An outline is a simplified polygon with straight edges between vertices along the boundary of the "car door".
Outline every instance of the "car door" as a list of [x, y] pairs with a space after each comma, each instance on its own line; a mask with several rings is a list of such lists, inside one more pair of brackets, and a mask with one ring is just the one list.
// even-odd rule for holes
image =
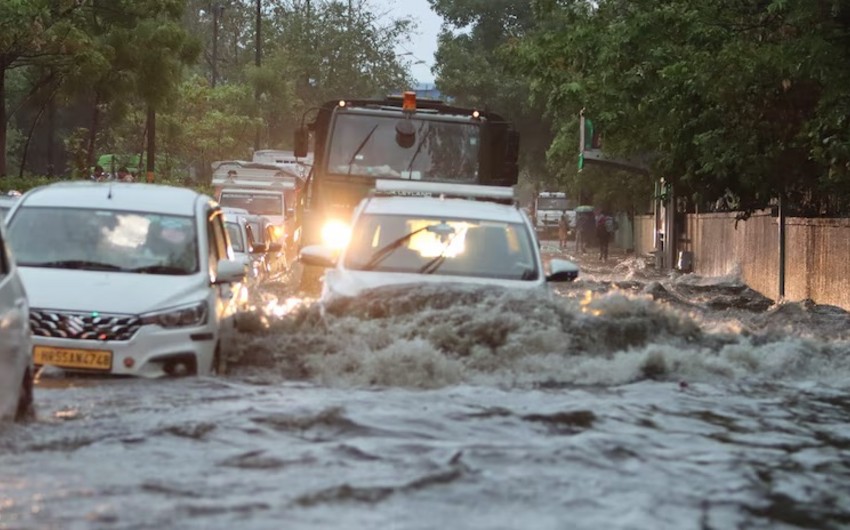
[[[223, 221], [223, 216], [220, 210], [214, 209], [208, 214], [207, 229], [209, 244], [211, 277], [215, 276], [218, 262], [223, 259], [233, 260], [233, 253]], [[244, 286], [240, 281], [235, 283], [227, 283], [214, 285], [216, 298], [216, 310], [220, 321], [227, 321], [232, 319], [241, 305], [247, 303], [242, 294]]]
[[26, 369], [31, 362], [31, 349], [29, 323], [29, 310], [25, 291], [4, 241], [4, 230], [0, 226], [0, 389], [3, 393], [0, 397], [0, 417], [15, 411], [2, 410], [17, 402], [17, 396]]

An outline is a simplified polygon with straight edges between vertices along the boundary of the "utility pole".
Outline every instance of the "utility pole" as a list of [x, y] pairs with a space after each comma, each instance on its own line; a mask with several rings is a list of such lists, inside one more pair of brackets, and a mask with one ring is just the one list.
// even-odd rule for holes
[[[255, 66], [259, 69], [261, 65], [262, 51], [262, 39], [261, 35], [262, 25], [262, 9], [261, 0], [256, 0], [255, 25]], [[255, 152], [260, 149], [261, 135], [261, 126], [258, 124], [255, 136], [254, 147]], [[259, 86], [255, 88], [255, 103], [258, 116], [260, 115], [260, 91]]]
[[786, 240], [786, 212], [784, 194], [784, 190], [780, 195], [778, 199], [778, 257], [779, 261], [778, 266], [778, 292], [779, 300], [783, 300], [785, 297]]

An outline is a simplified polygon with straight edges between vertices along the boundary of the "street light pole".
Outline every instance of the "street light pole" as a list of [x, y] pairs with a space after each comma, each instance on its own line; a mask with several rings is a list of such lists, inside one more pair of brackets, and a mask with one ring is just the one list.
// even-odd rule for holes
[[[261, 65], [262, 49], [261, 31], [262, 27], [262, 9], [261, 0], [256, 0], [255, 23], [256, 28], [255, 31], [255, 66], [259, 69]], [[260, 149], [261, 135], [261, 126], [258, 124], [255, 136], [254, 147], [255, 152]], [[255, 89], [255, 102], [259, 116], [260, 90], [258, 85]]]

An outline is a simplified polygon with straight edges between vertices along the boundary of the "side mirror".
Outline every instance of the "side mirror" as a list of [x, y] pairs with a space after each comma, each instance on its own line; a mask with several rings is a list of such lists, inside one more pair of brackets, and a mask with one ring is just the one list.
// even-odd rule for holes
[[326, 268], [331, 268], [336, 266], [336, 253], [331, 249], [323, 245], [312, 245], [303, 248], [300, 253], [300, 259], [305, 265], [312, 266], [316, 266]]
[[283, 246], [279, 243], [275, 242], [273, 243], [268, 243], [266, 252], [271, 253], [276, 253], [281, 251]]
[[547, 282], [564, 282], [573, 281], [578, 277], [579, 271], [579, 266], [569, 260], [555, 259], [550, 260], [550, 274], [546, 277]]
[[265, 242], [253, 242], [250, 249], [252, 254], [261, 254], [265, 253], [269, 251], [269, 244]]
[[295, 157], [302, 158], [307, 156], [309, 148], [309, 130], [305, 127], [299, 127], [294, 134], [294, 148], [293, 150]]
[[222, 259], [217, 263], [215, 279], [213, 283], [217, 285], [242, 282], [245, 278], [247, 274], [247, 267], [243, 262], [234, 260]]

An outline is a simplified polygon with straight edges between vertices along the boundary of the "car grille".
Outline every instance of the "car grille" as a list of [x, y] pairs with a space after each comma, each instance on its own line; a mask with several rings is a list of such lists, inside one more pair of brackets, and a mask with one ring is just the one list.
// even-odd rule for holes
[[142, 325], [141, 319], [134, 315], [114, 315], [94, 313], [84, 313], [30, 309], [30, 324], [32, 332], [35, 336], [83, 340], [120, 341], [129, 341]]

